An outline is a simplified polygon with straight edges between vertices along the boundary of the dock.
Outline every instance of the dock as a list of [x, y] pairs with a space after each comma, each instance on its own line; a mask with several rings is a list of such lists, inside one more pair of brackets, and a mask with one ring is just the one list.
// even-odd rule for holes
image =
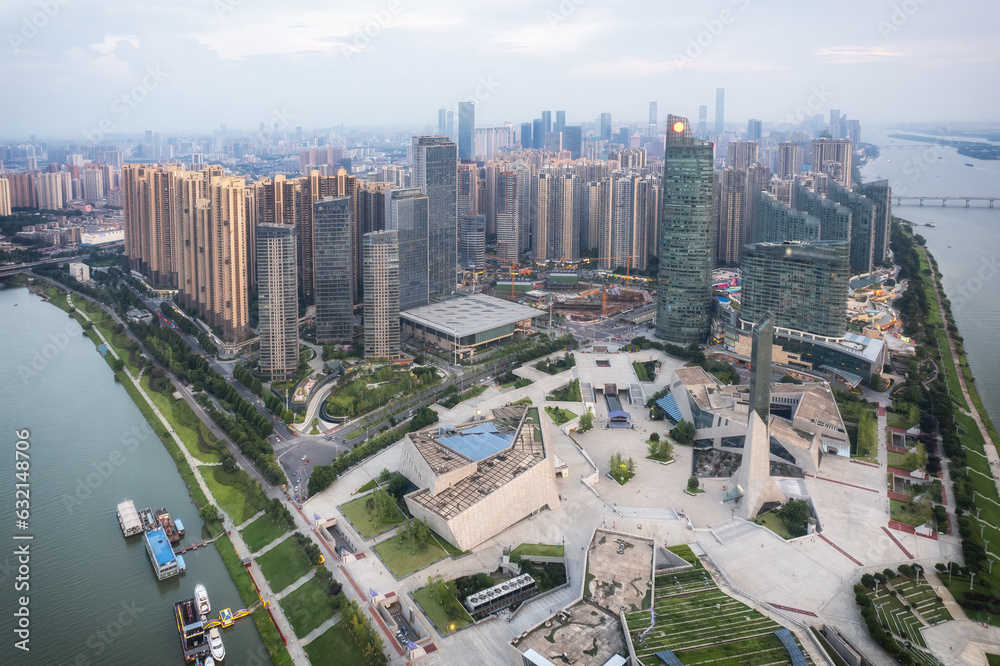
[[211, 544], [219, 538], [220, 534], [215, 537], [211, 538], [211, 539], [188, 545], [174, 551], [174, 555], [179, 555]]

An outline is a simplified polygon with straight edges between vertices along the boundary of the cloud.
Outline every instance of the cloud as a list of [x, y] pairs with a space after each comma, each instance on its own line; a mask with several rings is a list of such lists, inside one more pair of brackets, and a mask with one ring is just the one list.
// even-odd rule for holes
[[102, 41], [98, 43], [90, 44], [89, 47], [107, 56], [112, 56], [121, 43], [127, 43], [134, 48], [139, 48], [140, 44], [140, 40], [134, 36], [110, 35], [106, 35]]
[[902, 57], [904, 54], [878, 47], [858, 47], [846, 46], [844, 47], [832, 47], [819, 50], [812, 55], [816, 57], [827, 60], [835, 64], [860, 64], [874, 62], [883, 62], [890, 59]]

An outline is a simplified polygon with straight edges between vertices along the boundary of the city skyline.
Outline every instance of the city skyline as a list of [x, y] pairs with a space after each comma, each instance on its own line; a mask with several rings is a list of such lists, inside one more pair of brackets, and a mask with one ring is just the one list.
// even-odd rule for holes
[[[9, 136], [97, 137], [152, 128], [165, 132], [208, 132], [221, 124], [249, 130], [264, 122], [269, 127], [401, 126], [435, 128], [438, 109], [457, 110], [459, 101], [474, 101], [479, 126], [530, 121], [538, 108], [567, 109], [566, 124], [592, 122], [604, 111], [617, 121], [645, 122], [650, 101], [692, 118], [703, 103], [713, 112], [716, 88], [727, 89], [726, 118], [733, 127], [752, 118], [779, 123], [812, 106], [848, 108], [871, 122], [983, 121], [1000, 94], [975, 82], [973, 72], [996, 65], [999, 56], [992, 47], [999, 8], [983, 4], [970, 9], [915, 3], [904, 8], [888, 3], [828, 14], [790, 2], [779, 12], [763, 12], [746, 0], [655, 13], [652, 3], [637, 0], [613, 6], [572, 0], [561, 3], [527, 3], [516, 13], [499, 4], [480, 3], [474, 8], [450, 2], [425, 3], [418, 12], [397, 0], [360, 7], [346, 5], [315, 9], [296, 3], [268, 7], [232, 0], [198, 4], [191, 0], [166, 6], [143, 3], [55, 4], [47, 13], [31, 2], [5, 3], [0, 19], [7, 27], [2, 85], [34, 101], [7, 111], [4, 126]], [[334, 68], [343, 87], [313, 91], [307, 100], [287, 94]], [[595, 36], [620, 34], [628, 46], [612, 55], [593, 46]], [[341, 95], [390, 71], [413, 76], [392, 76], [392, 86], [365, 86], [365, 96]], [[258, 87], [248, 100], [243, 86], [254, 80], [282, 80], [287, 86]], [[422, 73], [447, 67], [450, 75], [428, 86]], [[67, 118], [64, 101], [74, 100], [74, 114]], [[933, 81], [937, 94], [927, 97], [925, 81]], [[760, 38], [776, 31], [784, 35], [779, 41]]]

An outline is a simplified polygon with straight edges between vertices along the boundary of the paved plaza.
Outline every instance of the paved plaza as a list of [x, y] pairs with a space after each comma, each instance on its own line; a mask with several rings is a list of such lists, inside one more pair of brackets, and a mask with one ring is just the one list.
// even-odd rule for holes
[[621, 609], [632, 611], [641, 610], [652, 586], [653, 544], [651, 540], [604, 530], [597, 530], [588, 550], [587, 579], [585, 593], [603, 607], [615, 612]]
[[602, 666], [615, 654], [626, 655], [627, 651], [623, 631], [617, 615], [609, 612], [592, 603], [580, 602], [567, 610], [569, 618], [554, 617], [547, 620], [516, 643], [517, 650], [524, 652], [531, 649], [557, 664], [560, 655], [565, 655], [565, 663], [572, 663], [582, 666]]

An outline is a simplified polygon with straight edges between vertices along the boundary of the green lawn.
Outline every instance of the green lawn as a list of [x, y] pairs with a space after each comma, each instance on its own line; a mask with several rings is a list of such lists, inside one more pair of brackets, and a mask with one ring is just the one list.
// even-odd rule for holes
[[67, 292], [57, 287], [50, 287], [44, 292], [52, 304], [67, 312], [72, 312], [73, 308], [68, 303], [66, 298]]
[[500, 387], [505, 389], [510, 388], [523, 388], [531, 385], [533, 381], [527, 378], [520, 378], [515, 381], [505, 383], [500, 385]]
[[404, 516], [400, 512], [398, 520], [384, 522], [365, 506], [369, 496], [365, 495], [338, 507], [344, 515], [361, 535], [363, 539], [367, 540], [392, 528], [403, 522]]
[[309, 563], [294, 537], [290, 537], [256, 559], [257, 562], [269, 583], [273, 592], [277, 593], [306, 574], [310, 568]]
[[776, 534], [787, 540], [795, 537], [788, 531], [784, 523], [772, 510], [766, 513], [757, 517], [754, 522], [763, 525]]
[[209, 451], [203, 450], [203, 446], [199, 446], [199, 434], [204, 442], [207, 432], [199, 429], [199, 422], [196, 416], [189, 406], [183, 400], [175, 399], [170, 395], [153, 390], [150, 385], [151, 375], [144, 375], [141, 381], [142, 387], [162, 414], [166, 417], [192, 456], [201, 462], [221, 462], [222, 456], [217, 450]]
[[916, 526], [924, 525], [924, 521], [916, 519], [911, 513], [909, 509], [909, 503], [894, 499], [890, 499], [891, 519], [900, 522]]
[[1000, 655], [992, 654], [986, 654], [987, 662], [987, 666], [1000, 666]]
[[313, 666], [343, 666], [347, 664], [355, 664], [359, 665], [377, 662], [370, 662], [363, 654], [343, 623], [338, 623], [325, 632], [305, 647], [309, 660]]
[[353, 493], [355, 495], [362, 494], [374, 489], [375, 489], [378, 483], [375, 479], [371, 479], [371, 480], [362, 485], [358, 490]]
[[281, 607], [297, 636], [302, 639], [327, 620], [332, 617], [339, 607], [336, 599], [329, 596], [324, 584], [315, 577], [308, 580], [292, 592], [286, 595], [280, 602]]
[[438, 561], [449, 555], [436, 541], [415, 544], [399, 535], [398, 535], [375, 546], [373, 550], [377, 553], [396, 578], [400, 579], [428, 565]]
[[685, 544], [679, 544], [677, 545], [666, 547], [669, 551], [697, 567], [700, 567], [700, 561], [693, 552], [689, 545]]
[[893, 427], [907, 429], [918, 425], [920, 416], [919, 408], [915, 405], [903, 403], [907, 409], [907, 413], [905, 414], [889, 411], [887, 413], [887, 422], [888, 426]]
[[273, 520], [265, 514], [260, 516], [239, 532], [251, 552], [256, 552], [287, 532], [290, 528], [286, 525], [280, 524]]
[[564, 546], [560, 545], [536, 544], [521, 544], [512, 551], [511, 555], [526, 556], [565, 557]]
[[577, 414], [569, 410], [561, 408], [557, 408], [546, 406], [545, 411], [547, 412], [557, 425], [561, 425], [577, 417]]
[[948, 346], [946, 333], [941, 329], [937, 329], [935, 336], [940, 347], [942, 364], [945, 374], [946, 383], [952, 399], [958, 406], [964, 409], [968, 409], [968, 405], [962, 393], [953, 357]]
[[915, 465], [906, 464], [906, 454], [901, 453], [894, 451], [888, 451], [888, 466], [909, 471], [912, 471], [916, 469]]
[[919, 584], [907, 578], [892, 583], [894, 589], [908, 601], [929, 624], [937, 624], [948, 621], [953, 619], [942, 602], [938, 600], [937, 594], [933, 589], [923, 578]]
[[472, 619], [458, 601], [452, 597], [453, 603], [452, 607], [457, 615], [449, 618], [447, 611], [431, 595], [428, 588], [424, 587], [413, 592], [413, 596], [437, 630], [443, 636], [473, 623]]

